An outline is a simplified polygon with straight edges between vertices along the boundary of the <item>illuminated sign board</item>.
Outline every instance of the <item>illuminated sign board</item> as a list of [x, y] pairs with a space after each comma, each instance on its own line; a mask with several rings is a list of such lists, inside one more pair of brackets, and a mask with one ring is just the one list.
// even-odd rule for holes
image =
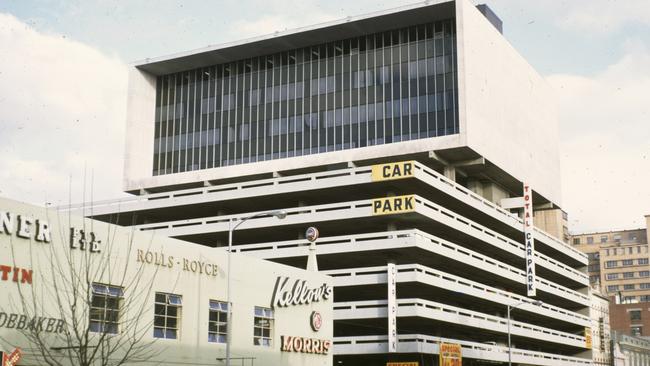
[[523, 188], [523, 205], [524, 209], [523, 220], [523, 229], [525, 244], [526, 277], [527, 289], [527, 296], [532, 297], [536, 296], [536, 284], [535, 261], [534, 232], [532, 192], [528, 184], [524, 183]]
[[372, 211], [373, 215], [384, 215], [402, 213], [414, 212], [416, 203], [414, 195], [406, 195], [404, 196], [399, 196], [375, 199], [372, 200]]
[[290, 352], [301, 353], [316, 354], [327, 355], [331, 347], [331, 341], [329, 340], [292, 336], [281, 336], [281, 352]]
[[1, 352], [0, 353], [1, 358], [2, 362], [1, 366], [12, 366], [17, 365], [20, 360], [22, 357], [22, 352], [20, 348], [16, 348], [12, 353], [8, 354]]
[[324, 283], [320, 287], [314, 288], [308, 288], [306, 280], [295, 280], [292, 286], [288, 285], [289, 281], [288, 277], [279, 276], [277, 278], [271, 302], [271, 308], [282, 307], [286, 307], [294, 305], [302, 305], [329, 299], [333, 293], [333, 288]]
[[386, 366], [419, 366], [419, 362], [388, 362], [387, 361]]
[[462, 366], [462, 348], [460, 344], [444, 343], [440, 343], [440, 366]]
[[371, 179], [373, 182], [378, 181], [383, 181], [400, 179], [409, 178], [413, 177], [414, 171], [414, 161], [406, 161], [402, 162], [374, 165], [372, 166]]

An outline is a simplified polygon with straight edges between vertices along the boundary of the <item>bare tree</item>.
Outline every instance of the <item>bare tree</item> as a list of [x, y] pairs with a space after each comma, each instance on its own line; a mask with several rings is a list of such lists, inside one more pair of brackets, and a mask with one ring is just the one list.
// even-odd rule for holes
[[[69, 218], [58, 216], [53, 220], [59, 223], [52, 226], [52, 241], [47, 244], [31, 241], [27, 252], [23, 240], [11, 239], [11, 252], [15, 265], [17, 256], [23, 260], [28, 257], [32, 267], [40, 270], [34, 276], [32, 285], [16, 283], [16, 290], [10, 301], [9, 307], [22, 314], [15, 320], [16, 328], [30, 345], [23, 350], [39, 363], [55, 366], [72, 365], [88, 366], [92, 365], [113, 366], [143, 362], [153, 363], [154, 349], [151, 335], [153, 319], [149, 302], [156, 273], [135, 264], [134, 232], [108, 225], [101, 225], [101, 237], [94, 235], [92, 220], [76, 219], [74, 225]], [[5, 336], [1, 336], [0, 341], [8, 345], [14, 343]]]

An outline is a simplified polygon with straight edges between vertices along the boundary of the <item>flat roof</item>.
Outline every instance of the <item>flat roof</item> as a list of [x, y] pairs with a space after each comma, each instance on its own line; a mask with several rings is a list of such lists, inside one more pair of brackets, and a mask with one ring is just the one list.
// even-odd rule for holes
[[149, 58], [133, 63], [136, 68], [154, 75], [162, 75], [230, 62], [328, 42], [415, 25], [422, 24], [444, 19], [453, 18], [455, 14], [455, 5], [454, 0], [430, 0], [396, 8], [378, 11], [358, 16], [350, 16], [342, 19], [294, 29], [276, 32], [269, 34], [222, 44], [209, 46], [189, 51], [159, 57]]

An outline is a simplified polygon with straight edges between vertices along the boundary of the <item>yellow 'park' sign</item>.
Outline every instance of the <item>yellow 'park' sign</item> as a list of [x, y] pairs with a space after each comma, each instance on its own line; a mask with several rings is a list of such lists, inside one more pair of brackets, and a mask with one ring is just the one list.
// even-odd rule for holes
[[373, 215], [384, 215], [401, 213], [414, 212], [416, 203], [414, 195], [406, 195], [404, 196], [399, 196], [389, 197], [385, 198], [373, 199], [372, 204], [372, 211]]
[[585, 336], [586, 348], [591, 349], [592, 347], [592, 335], [591, 328], [587, 327], [586, 327], [584, 332]]
[[372, 170], [371, 177], [373, 182], [377, 181], [381, 181], [401, 179], [413, 177], [414, 173], [414, 161], [405, 161], [403, 162], [399, 162], [375, 165], [372, 166]]

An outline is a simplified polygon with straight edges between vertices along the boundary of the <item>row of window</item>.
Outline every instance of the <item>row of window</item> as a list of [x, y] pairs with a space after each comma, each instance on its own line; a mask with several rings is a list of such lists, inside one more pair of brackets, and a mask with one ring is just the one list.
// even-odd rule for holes
[[[638, 232], [630, 232], [627, 236], [628, 241], [635, 242], [638, 240]], [[623, 235], [619, 234], [613, 234], [612, 239], [614, 242], [619, 243], [623, 240]], [[599, 237], [600, 243], [607, 243], [611, 236], [603, 234]], [[574, 245], [578, 245], [582, 243], [582, 237], [576, 237], [572, 239]], [[586, 239], [586, 244], [594, 244], [594, 237], [589, 235]]]
[[[622, 266], [631, 266], [635, 265], [635, 260], [633, 259], [625, 259], [620, 261], [618, 260], [610, 260], [605, 262], [605, 268], [614, 268], [619, 266], [619, 261]], [[648, 258], [640, 258], [636, 259], [636, 265], [648, 265], [650, 262]]]
[[[631, 279], [636, 278], [635, 273], [636, 272], [622, 272], [620, 273], [610, 273], [606, 274], [606, 280], [611, 281], [611, 280], [626, 279]], [[640, 271], [639, 273], [639, 277], [650, 277], [650, 271]]]
[[[162, 100], [162, 105], [156, 108], [156, 121], [159, 122], [221, 111], [227, 111], [237, 109], [241, 110], [246, 108], [275, 102], [286, 101], [328, 94], [344, 91], [357, 91], [358, 98], [352, 98], [351, 102], [356, 102], [365, 91], [359, 89], [393, 83], [393, 88], [384, 88], [383, 96], [389, 101], [392, 95], [399, 95], [408, 84], [409, 79], [412, 84], [412, 90], [420, 85], [420, 89], [425, 89], [430, 82], [432, 88], [427, 89], [440, 91], [453, 88], [453, 81], [446, 82], [442, 77], [453, 72], [451, 55], [447, 55], [388, 66], [379, 66], [375, 70], [369, 69], [343, 73], [300, 81], [285, 81], [282, 85], [254, 87], [237, 93], [233, 92], [204, 98], [198, 103], [191, 94], [195, 91], [202, 95], [203, 88], [213, 87], [217, 89], [220, 81], [222, 85], [225, 80], [217, 80], [215, 85], [210, 86], [207, 82], [201, 83], [199, 74], [199, 84], [192, 83], [179, 89], [180, 101], [176, 102], [171, 96], [166, 100]], [[253, 84], [252, 80], [257, 80], [258, 74], [252, 74], [249, 83]], [[405, 80], [401, 80], [400, 72], [404, 72]], [[295, 71], [300, 80], [303, 74]], [[197, 80], [196, 71], [193, 76], [187, 75]], [[376, 94], [372, 89], [370, 95]]]
[[[636, 290], [637, 288], [636, 284], [624, 284], [623, 286], [623, 290], [629, 291], [630, 290]], [[638, 287], [638, 289], [650, 289], [650, 283], [640, 283]], [[616, 291], [620, 289], [619, 285], [611, 285], [613, 286], [608, 286], [608, 290], [609, 292]]]
[[[89, 329], [93, 332], [116, 334], [120, 331], [119, 327], [124, 295], [124, 291], [122, 287], [93, 283], [90, 313]], [[154, 306], [153, 338], [165, 339], [179, 339], [182, 313], [182, 295], [155, 292]], [[208, 311], [208, 342], [221, 343], [226, 343], [227, 339], [228, 315], [228, 304], [222, 301], [210, 300]], [[253, 326], [253, 345], [272, 347], [273, 337], [274, 314], [272, 309], [255, 306], [253, 315], [254, 319]]]
[[636, 284], [625, 284], [621, 286], [622, 285], [608, 285], [607, 288], [607, 292], [611, 292], [609, 293], [620, 291], [621, 289], [626, 291], [639, 289], [644, 290], [650, 289], [650, 283], [640, 283], [638, 288], [637, 289]]
[[[619, 255], [625, 255], [626, 253], [626, 248], [607, 248], [609, 249], [605, 249], [605, 255], [607, 256], [614, 255], [612, 256]], [[632, 254], [636, 251], [637, 254], [642, 253], [648, 253], [648, 247], [646, 246], [628, 246], [627, 249], [627, 254]]]
[[[340, 126], [338, 133], [329, 130], [329, 134], [337, 140], [358, 141], [362, 123], [365, 131], [365, 123], [392, 118], [408, 117], [413, 114], [415, 119], [418, 115], [430, 112], [438, 112], [452, 108], [453, 95], [449, 92], [433, 95], [405, 98], [388, 103], [380, 103], [340, 108], [301, 115], [270, 119], [243, 123], [236, 125], [224, 126], [223, 130], [219, 127], [200, 132], [191, 131], [163, 137], [157, 137], [154, 142], [154, 153], [161, 153], [229, 143], [252, 140], [250, 145], [256, 145], [255, 140], [288, 134], [303, 133], [308, 145], [310, 130], [313, 136], [320, 132], [325, 139], [325, 130]], [[413, 130], [424, 130], [435, 129], [435, 126], [417, 126], [417, 119]], [[302, 136], [296, 145], [301, 149]], [[404, 124], [403, 128], [408, 135], [408, 126]], [[426, 116], [422, 119], [426, 123]]]
[[156, 94], [155, 141], [152, 171], [154, 175], [167, 174], [362, 147], [459, 133], [455, 34], [453, 19], [433, 23], [322, 44], [158, 77]]

